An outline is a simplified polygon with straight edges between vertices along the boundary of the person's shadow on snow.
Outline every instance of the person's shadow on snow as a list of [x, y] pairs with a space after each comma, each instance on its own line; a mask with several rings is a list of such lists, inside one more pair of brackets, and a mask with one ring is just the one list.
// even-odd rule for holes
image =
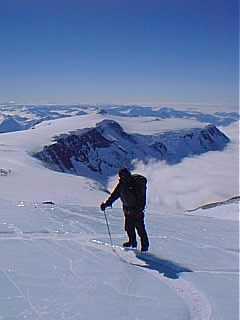
[[171, 279], [177, 279], [179, 278], [179, 274], [183, 272], [193, 272], [193, 271], [172, 261], [163, 259], [156, 256], [150, 253], [143, 254], [136, 252], [136, 257], [146, 263], [147, 264], [141, 267], [157, 271], [164, 276]]

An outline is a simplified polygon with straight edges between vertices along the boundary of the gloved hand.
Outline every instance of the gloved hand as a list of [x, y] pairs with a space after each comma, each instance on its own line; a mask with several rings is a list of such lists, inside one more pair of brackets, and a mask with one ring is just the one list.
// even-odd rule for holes
[[101, 203], [100, 207], [102, 211], [105, 211], [106, 207], [107, 207], [105, 203], [103, 203], [105, 202]]

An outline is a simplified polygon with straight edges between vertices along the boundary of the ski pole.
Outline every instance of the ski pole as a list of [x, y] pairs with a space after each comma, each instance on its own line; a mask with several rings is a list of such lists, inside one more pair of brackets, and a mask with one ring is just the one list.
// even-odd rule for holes
[[105, 209], [103, 210], [104, 212], [104, 214], [106, 222], [108, 232], [110, 240], [112, 250], [115, 255], [124, 263], [130, 264], [132, 265], [136, 265], [137, 267], [137, 264], [132, 264], [134, 263], [129, 262], [119, 255], [119, 254], [114, 247], [112, 239], [109, 225], [106, 213], [105, 214]]
[[109, 225], [106, 213], [105, 214], [105, 210], [103, 210], [104, 212], [105, 219], [106, 223], [109, 236], [111, 245], [114, 251], [113, 244], [113, 243], [112, 239]]

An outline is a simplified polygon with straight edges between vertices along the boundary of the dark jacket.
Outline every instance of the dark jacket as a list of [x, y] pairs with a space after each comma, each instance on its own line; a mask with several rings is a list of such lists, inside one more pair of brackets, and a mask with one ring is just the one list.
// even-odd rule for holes
[[118, 184], [115, 188], [106, 202], [106, 206], [111, 206], [113, 202], [120, 198], [122, 202], [124, 211], [135, 212], [143, 211], [145, 207], [145, 200], [143, 203], [140, 198], [138, 193], [136, 189], [136, 186], [133, 175], [126, 181], [122, 181], [120, 178]]

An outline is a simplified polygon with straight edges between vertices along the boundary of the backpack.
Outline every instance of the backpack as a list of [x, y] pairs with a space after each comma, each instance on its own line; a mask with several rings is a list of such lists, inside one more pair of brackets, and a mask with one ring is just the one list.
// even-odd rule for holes
[[132, 176], [134, 183], [135, 190], [135, 194], [137, 199], [137, 204], [138, 202], [139, 209], [144, 210], [146, 203], [146, 195], [147, 185], [147, 181], [146, 177], [143, 176], [138, 174], [133, 174]]

